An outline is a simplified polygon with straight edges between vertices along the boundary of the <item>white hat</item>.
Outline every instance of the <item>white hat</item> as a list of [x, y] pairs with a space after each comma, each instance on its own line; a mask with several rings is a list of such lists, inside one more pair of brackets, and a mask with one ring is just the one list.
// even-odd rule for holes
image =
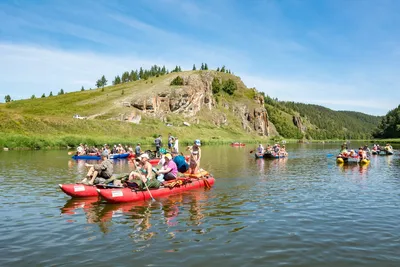
[[145, 153], [141, 155], [140, 154], [139, 159], [141, 159], [145, 158], [149, 159], [149, 155], [146, 153]]

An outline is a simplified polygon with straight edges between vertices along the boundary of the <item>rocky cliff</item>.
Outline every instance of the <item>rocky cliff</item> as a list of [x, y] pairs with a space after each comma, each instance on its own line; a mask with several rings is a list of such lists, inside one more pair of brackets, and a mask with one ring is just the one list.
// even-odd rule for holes
[[[264, 97], [258, 93], [255, 89], [247, 89], [239, 78], [232, 75], [239, 88], [233, 96], [223, 95], [217, 96], [213, 95], [212, 86], [212, 82], [215, 77], [222, 79], [227, 77], [217, 77], [220, 73], [213, 71], [202, 71], [200, 72], [182, 72], [168, 78], [161, 84], [156, 84], [150, 89], [131, 96], [128, 102], [133, 109], [128, 115], [130, 120], [134, 119], [137, 124], [142, 115], [155, 117], [165, 122], [170, 114], [178, 114], [191, 123], [199, 123], [205, 119], [210, 121], [217, 127], [223, 127], [239, 119], [242, 129], [248, 132], [255, 132], [261, 136], [268, 136], [270, 123], [268, 120], [268, 115], [264, 105]], [[177, 76], [183, 77], [183, 85], [177, 86], [171, 86], [170, 83]], [[208, 115], [202, 117], [199, 113]], [[246, 95], [251, 95], [254, 97], [246, 97]], [[218, 96], [220, 100], [218, 104], [217, 100]], [[247, 94], [251, 90], [255, 91]]]

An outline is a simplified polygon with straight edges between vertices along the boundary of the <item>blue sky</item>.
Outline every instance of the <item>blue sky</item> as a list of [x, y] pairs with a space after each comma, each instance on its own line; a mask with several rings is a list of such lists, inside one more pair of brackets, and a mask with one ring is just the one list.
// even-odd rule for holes
[[318, 104], [337, 110], [353, 110], [382, 116], [399, 104], [400, 92], [397, 88], [400, 83], [400, 15], [400, 1], [391, 0], [264, 0], [210, 0], [194, 1], [188, 0], [84, 1], [38, 0], [34, 1], [16, 0], [1, 0], [0, 5], [0, 100], [8, 93], [14, 99], [27, 98], [34, 94], [38, 97], [43, 93], [79, 90], [82, 85], [86, 88], [94, 87], [96, 80], [104, 73], [109, 80], [124, 71], [157, 64], [172, 68], [176, 65], [181, 65], [183, 69], [190, 69], [194, 63], [198, 66], [205, 61], [212, 69], [224, 64], [243, 80], [248, 87], [254, 87], [277, 99]]

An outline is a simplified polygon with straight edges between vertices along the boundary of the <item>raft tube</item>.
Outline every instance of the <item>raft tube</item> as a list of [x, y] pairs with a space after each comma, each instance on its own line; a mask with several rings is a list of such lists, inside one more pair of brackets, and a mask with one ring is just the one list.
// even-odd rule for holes
[[123, 153], [121, 154], [112, 154], [108, 157], [111, 159], [125, 158], [129, 158], [127, 157], [131, 154], [129, 153]]
[[[120, 203], [127, 202], [144, 201], [152, 198], [147, 190], [141, 191], [135, 191], [129, 188], [124, 188], [122, 189], [97, 189], [100, 196], [105, 200], [110, 203]], [[154, 198], [161, 197], [193, 189], [205, 187], [205, 181], [201, 179], [191, 179], [191, 183], [188, 183], [184, 185], [170, 189], [171, 188], [166, 188], [152, 189], [151, 193]], [[213, 177], [208, 177], [207, 180], [211, 186], [214, 184], [215, 180]]]
[[59, 184], [59, 186], [64, 193], [72, 197], [91, 197], [98, 196], [98, 193], [96, 189], [96, 186], [91, 185], [77, 184]]
[[368, 159], [362, 159], [360, 162], [361, 165], [366, 165], [370, 163], [370, 160]]
[[76, 155], [72, 156], [72, 159], [78, 160], [79, 159], [94, 160], [100, 160], [101, 158], [101, 156], [83, 155], [77, 156], [79, 155]]

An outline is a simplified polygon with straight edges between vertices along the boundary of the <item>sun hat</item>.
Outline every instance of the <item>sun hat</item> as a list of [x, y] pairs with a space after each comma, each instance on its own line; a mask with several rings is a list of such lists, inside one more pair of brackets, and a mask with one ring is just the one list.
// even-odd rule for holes
[[168, 158], [170, 161], [172, 158], [171, 153], [170, 155], [169, 153], [165, 155], [165, 158]]
[[146, 153], [145, 153], [139, 156], [139, 158], [140, 160], [144, 158], [145, 158], [149, 159], [149, 155]]

